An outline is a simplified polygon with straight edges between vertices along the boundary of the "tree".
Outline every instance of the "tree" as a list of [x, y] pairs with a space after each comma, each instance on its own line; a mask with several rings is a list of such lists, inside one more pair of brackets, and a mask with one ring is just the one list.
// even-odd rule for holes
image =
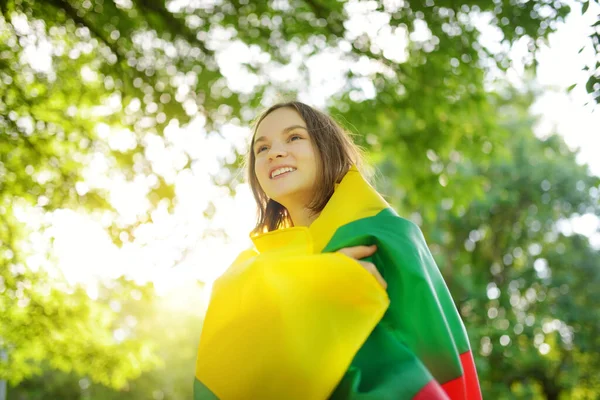
[[590, 175], [586, 165], [578, 165], [573, 151], [556, 134], [541, 141], [532, 134], [534, 119], [526, 114], [531, 98], [512, 94], [502, 102], [503, 128], [511, 132], [505, 145], [510, 156], [495, 158], [486, 166], [467, 162], [460, 167], [459, 176], [471, 174], [485, 177], [484, 195], [459, 212], [439, 207], [436, 219], [425, 228], [439, 238], [434, 245], [452, 292], [470, 332], [472, 345], [476, 352], [482, 388], [486, 397], [502, 399], [506, 398], [595, 399], [600, 388], [596, 372], [600, 366], [597, 357], [591, 356], [600, 350], [598, 338], [600, 331], [597, 286], [600, 282], [600, 249], [592, 247], [588, 238], [567, 228], [569, 219], [588, 214], [600, 217], [600, 178]]
[[[277, 91], [291, 97], [301, 93], [309, 78], [306, 66], [300, 68], [301, 78], [294, 85], [269, 79], [272, 67], [289, 64], [298, 52], [306, 57], [336, 48], [354, 66], [369, 60], [378, 66], [375, 72], [346, 67], [342, 73], [347, 80], [329, 105], [341, 115], [359, 115], [363, 119], [352, 119], [367, 145], [395, 148], [399, 157], [384, 165], [384, 170], [399, 176], [413, 207], [424, 198], [433, 206], [461, 157], [483, 163], [487, 152], [498, 148], [505, 138], [492, 115], [495, 105], [489, 102], [484, 83], [485, 71], [494, 68], [505, 69], [511, 64], [506, 53], [492, 54], [478, 43], [479, 32], [474, 26], [477, 19], [491, 12], [490, 24], [501, 30], [507, 45], [523, 38], [535, 49], [571, 10], [563, 1], [545, 4], [477, 1], [405, 2], [401, 4], [365, 2], [366, 11], [389, 27], [380, 32], [407, 39], [406, 60], [385, 53], [368, 32], [355, 34], [347, 28], [351, 3], [317, 0], [267, 3], [242, 1], [190, 4], [152, 0], [111, 1], [29, 0], [1, 0], [0, 5], [0, 153], [0, 240], [6, 249], [0, 255], [0, 307], [2, 347], [9, 349], [10, 370], [3, 363], [0, 376], [16, 383], [37, 372], [58, 340], [51, 334], [39, 339], [39, 353], [33, 353], [24, 337], [9, 332], [24, 332], [31, 321], [21, 315], [34, 315], [38, 334], [47, 329], [59, 336], [85, 326], [91, 336], [93, 316], [99, 314], [110, 320], [108, 309], [92, 304], [81, 290], [72, 296], [55, 289], [50, 297], [38, 294], [39, 288], [57, 283], [34, 269], [29, 257], [32, 253], [31, 227], [22, 221], [21, 215], [50, 213], [61, 208], [104, 213], [113, 219], [109, 230], [117, 244], [134, 238], [136, 226], [149, 220], [149, 212], [161, 202], [175, 208], [174, 176], [194, 163], [193, 148], [176, 154], [168, 167], [162, 167], [153, 159], [152, 146], [174, 147], [165, 133], [168, 127], [200, 121], [206, 135], [218, 135], [224, 123], [248, 124], [258, 109], [277, 98]], [[147, 185], [149, 203], [132, 221], [119, 216], [109, 198], [113, 178], [139, 179]], [[218, 60], [221, 49], [236, 40], [253, 55], [249, 61], [241, 61], [239, 72], [245, 74], [250, 85], [244, 88], [230, 88], [231, 74]], [[79, 373], [104, 382], [95, 366], [85, 362], [82, 351], [62, 353], [53, 368], [68, 369], [67, 364], [80, 365]], [[465, 193], [482, 179], [469, 174], [464, 182], [454, 177], [451, 183]], [[109, 339], [109, 322], [95, 325], [94, 337]], [[90, 180], [90, 166], [103, 169], [105, 180]], [[56, 327], [64, 304], [72, 304], [72, 312]], [[123, 371], [114, 387], [140, 372]], [[470, 202], [469, 196], [456, 196], [456, 203], [466, 207]], [[459, 154], [452, 149], [466, 138], [467, 144]], [[97, 356], [111, 358], [98, 342]], [[128, 351], [124, 345], [111, 343], [119, 351]], [[142, 348], [136, 348], [134, 356], [143, 358]]]
[[[152, 370], [146, 370], [139, 376], [128, 380], [127, 384], [117, 388], [99, 381], [88, 374], [62, 371], [49, 365], [44, 366], [42, 374], [30, 377], [15, 387], [10, 388], [8, 399], [33, 400], [52, 398], [71, 399], [83, 398], [88, 400], [137, 399], [189, 399], [192, 395], [192, 380], [196, 354], [194, 350], [197, 346], [202, 317], [202, 287], [195, 283], [164, 296], [158, 297], [151, 285], [139, 286], [128, 280], [122, 278], [100, 288], [96, 302], [108, 306], [117, 302], [118, 308], [115, 328], [130, 341], [151, 344], [159, 362], [153, 365]], [[136, 361], [127, 356], [126, 362], [131, 363]]]
[[[29, 271], [16, 271], [12, 269], [12, 280], [0, 280], [3, 295], [1, 300], [3, 323], [0, 327], [1, 344], [8, 356], [0, 366], [0, 376], [8, 378], [9, 384], [14, 386], [25, 379], [48, 370], [58, 370], [78, 376], [88, 376], [94, 381], [115, 389], [123, 388], [130, 379], [137, 377], [143, 372], [155, 368], [160, 363], [151, 344], [147, 341], [119, 336], [120, 324], [108, 303], [92, 302], [82, 287], [71, 288], [40, 273], [33, 274]], [[117, 288], [111, 291], [113, 301], [130, 294], [134, 289], [141, 296], [145, 288], [132, 287], [127, 282], [117, 283]]]

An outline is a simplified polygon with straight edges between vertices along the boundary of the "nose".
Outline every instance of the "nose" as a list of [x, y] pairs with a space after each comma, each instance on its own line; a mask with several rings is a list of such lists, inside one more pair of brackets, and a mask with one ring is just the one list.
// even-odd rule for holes
[[269, 160], [271, 160], [275, 158], [283, 157], [288, 154], [283, 145], [279, 144], [280, 145], [273, 144], [269, 150], [268, 157], [269, 155]]

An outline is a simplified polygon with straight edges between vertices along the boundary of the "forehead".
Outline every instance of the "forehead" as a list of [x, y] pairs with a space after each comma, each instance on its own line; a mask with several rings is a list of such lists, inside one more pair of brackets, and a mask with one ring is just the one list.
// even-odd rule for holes
[[286, 128], [293, 125], [299, 125], [305, 127], [307, 126], [301, 116], [294, 110], [286, 107], [275, 110], [265, 117], [260, 123], [255, 134], [257, 138], [262, 136], [271, 137], [278, 135]]

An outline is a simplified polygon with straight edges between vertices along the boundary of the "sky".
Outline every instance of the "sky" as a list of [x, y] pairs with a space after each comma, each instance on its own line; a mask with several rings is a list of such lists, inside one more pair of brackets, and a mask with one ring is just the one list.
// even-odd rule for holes
[[[85, 284], [92, 299], [97, 295], [96, 284], [99, 279], [114, 278], [125, 274], [141, 283], [152, 280], [159, 293], [169, 293], [197, 279], [210, 283], [220, 275], [240, 251], [250, 245], [248, 234], [254, 224], [255, 214], [254, 201], [247, 185], [240, 185], [234, 198], [222, 189], [211, 184], [207, 173], [220, 173], [218, 157], [230, 154], [233, 148], [244, 149], [250, 134], [250, 129], [227, 125], [222, 132], [225, 139], [203, 134], [204, 119], [198, 115], [186, 126], [170, 125], [165, 134], [166, 141], [148, 137], [149, 154], [157, 168], [176, 183], [178, 203], [172, 216], [162, 206], [152, 214], [152, 224], [146, 224], [137, 231], [135, 240], [119, 249], [113, 244], [105, 231], [106, 218], [101, 215], [92, 216], [68, 210], [60, 210], [44, 217], [51, 225], [50, 234], [55, 238], [53, 246], [56, 261], [69, 282]], [[596, 157], [600, 144], [600, 109], [583, 105], [590, 99], [583, 87], [587, 75], [580, 69], [594, 57], [591, 52], [576, 53], [588, 41], [589, 27], [600, 10], [593, 4], [585, 16], [580, 16], [578, 5], [564, 24], [550, 37], [549, 46], [539, 53], [538, 83], [546, 88], [530, 111], [542, 117], [535, 133], [542, 137], [556, 129], [573, 149], [579, 148], [578, 161], [587, 163], [594, 174], [600, 175], [600, 158]], [[308, 87], [301, 90], [300, 100], [321, 108], [325, 103], [325, 99], [341, 88], [343, 67], [366, 71], [374, 66], [369, 64], [344, 65], [335, 49], [306, 60], [298, 51], [290, 66], [270, 71], [270, 76], [281, 82], [294, 82], [294, 70], [302, 61], [307, 63], [311, 78]], [[132, 220], [148, 208], [145, 189], [147, 182], [107, 182], [103, 160], [93, 160], [85, 173], [90, 185], [112, 185], [111, 200], [123, 218]], [[245, 57], [265, 57], [259, 53], [225, 37], [229, 47], [220, 52], [218, 60], [231, 89], [248, 93], [252, 91], [253, 81], [239, 71], [239, 61]], [[349, 20], [348, 28], [356, 35], [364, 31], [378, 37], [379, 45], [387, 56], [400, 62], [407, 56], [400, 44], [406, 41], [403, 31], [379, 30], [365, 24], [360, 14], [368, 11], [352, 1], [350, 7], [354, 17]], [[597, 218], [583, 216], [565, 228], [592, 236], [599, 226]], [[128, 140], [125, 132], [112, 132], [108, 126], [98, 126], [97, 131], [116, 146]], [[184, 149], [195, 149], [195, 161], [190, 170], [176, 173]], [[497, 44], [497, 33], [482, 21], [483, 44], [492, 48]], [[514, 85], [522, 84], [524, 71], [517, 65], [507, 76]], [[207, 220], [202, 213], [212, 200], [215, 205], [213, 219]], [[372, 96], [374, 92], [369, 82], [364, 81], [363, 96]], [[519, 44], [512, 50], [515, 57], [523, 56], [523, 46]], [[564, 92], [572, 83], [580, 83], [569, 95]], [[426, 32], [417, 32], [411, 40], [422, 40]], [[600, 236], [597, 232], [592, 240], [600, 246]], [[32, 265], [42, 262], [33, 258]], [[178, 260], [176, 267], [171, 266], [173, 260]]]

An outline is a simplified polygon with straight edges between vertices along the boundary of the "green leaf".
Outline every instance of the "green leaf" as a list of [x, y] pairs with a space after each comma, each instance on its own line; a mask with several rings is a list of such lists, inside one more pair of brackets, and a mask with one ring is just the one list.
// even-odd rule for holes
[[596, 79], [593, 78], [595, 77], [590, 77], [587, 82], [586, 85], [586, 89], [587, 93], [591, 93], [590, 94], [594, 92], [594, 84], [596, 83]]
[[583, 4], [581, 13], [584, 14], [586, 13], [588, 9], [590, 4], [589, 0], [588, 0], [583, 3]]

